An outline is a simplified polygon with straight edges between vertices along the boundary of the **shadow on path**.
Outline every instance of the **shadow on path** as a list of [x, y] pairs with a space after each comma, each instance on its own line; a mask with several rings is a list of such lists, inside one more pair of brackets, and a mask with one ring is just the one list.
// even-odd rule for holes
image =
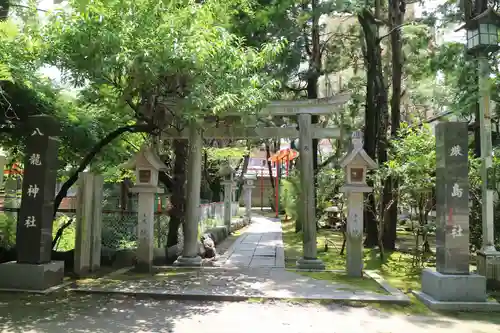
[[202, 302], [191, 302], [159, 301], [149, 298], [142, 299], [134, 297], [114, 296], [74, 294], [63, 293], [51, 294], [47, 296], [12, 293], [1, 293], [0, 298], [0, 332], [46, 332], [55, 333], [62, 332], [71, 333], [75, 332], [88, 333], [149, 332], [174, 332], [175, 321], [195, 315], [207, 315], [219, 309], [216, 303], [207, 308]]

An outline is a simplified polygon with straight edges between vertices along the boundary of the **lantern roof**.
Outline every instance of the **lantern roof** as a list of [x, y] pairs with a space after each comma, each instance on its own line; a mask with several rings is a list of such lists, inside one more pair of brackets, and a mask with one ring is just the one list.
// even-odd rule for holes
[[161, 160], [152, 147], [148, 145], [145, 145], [141, 147], [140, 151], [133, 156], [130, 160], [122, 165], [123, 168], [130, 169], [136, 169], [137, 165], [145, 167], [149, 166], [159, 171], [167, 170], [167, 166]]
[[359, 156], [365, 163], [368, 168], [372, 169], [377, 168], [377, 164], [366, 152], [363, 148], [363, 135], [361, 131], [355, 131], [352, 135], [352, 148], [350, 152], [344, 156], [340, 162], [340, 167], [345, 167], [353, 162], [355, 158]]

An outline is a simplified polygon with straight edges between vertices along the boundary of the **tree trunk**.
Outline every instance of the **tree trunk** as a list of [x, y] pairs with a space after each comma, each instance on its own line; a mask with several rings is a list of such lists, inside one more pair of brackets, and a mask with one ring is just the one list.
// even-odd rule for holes
[[178, 231], [180, 226], [183, 225], [185, 218], [185, 205], [186, 201], [185, 199], [186, 193], [185, 189], [186, 183], [186, 166], [187, 156], [188, 140], [173, 140], [173, 149], [175, 157], [172, 179], [171, 200], [171, 208], [169, 214], [170, 218], [169, 227], [167, 238], [167, 248], [178, 244]]
[[0, 0], [0, 22], [3, 21], [7, 20], [7, 19], [9, 15], [10, 1], [12, 0]]
[[[311, 53], [309, 57], [309, 76], [307, 82], [307, 99], [318, 99], [318, 81], [322, 68], [321, 54], [320, 33], [320, 28], [319, 21], [320, 15], [318, 5], [319, 5], [318, 0], [311, 0], [312, 21], [311, 30]], [[316, 214], [318, 214], [316, 207], [317, 203], [318, 181], [317, 175], [318, 171], [319, 147], [319, 139], [312, 139], [312, 146], [313, 170], [314, 194], [314, 198], [313, 207], [315, 207]], [[319, 121], [319, 116], [311, 116], [311, 124], [317, 124]]]
[[[367, 84], [365, 108], [364, 148], [364, 149], [373, 160], [377, 160], [377, 154], [378, 130], [380, 126], [380, 118], [377, 97], [378, 92], [376, 83], [378, 75], [381, 75], [381, 69], [377, 68], [377, 63], [380, 62], [381, 52], [378, 37], [378, 30], [373, 16], [366, 8], [358, 14], [358, 19], [363, 31], [365, 47], [363, 48], [367, 75]], [[367, 235], [364, 243], [365, 247], [374, 247], [378, 245], [378, 236], [379, 234], [377, 225], [376, 214], [377, 209], [374, 197], [371, 193], [365, 195], [364, 217]], [[368, 185], [373, 186], [370, 180]]]
[[250, 157], [250, 154], [246, 154], [244, 157], [244, 159], [242, 169], [237, 183], [238, 185], [236, 186], [238, 186], [236, 194], [236, 202], [238, 202], [242, 192], [243, 188], [244, 180], [244, 176], [246, 173], [248, 169]]
[[210, 195], [208, 199], [213, 202], [221, 202], [221, 192], [222, 188], [220, 178], [219, 176], [211, 177], [211, 173], [215, 175], [217, 174], [218, 170], [209, 167], [208, 158], [208, 154], [205, 150], [203, 158], [203, 174], [209, 190], [210, 191]]
[[[404, 18], [404, 14], [403, 10], [405, 5], [404, 0], [389, 0], [389, 29], [391, 32], [390, 39], [392, 54], [392, 88], [391, 111], [391, 136], [392, 140], [397, 139], [399, 128], [400, 130], [400, 116], [401, 112], [400, 107], [401, 102], [402, 86], [403, 59], [402, 54], [402, 37], [401, 28]], [[387, 215], [388, 220], [384, 222], [385, 227], [383, 241], [385, 249], [391, 250], [395, 250], [397, 225], [398, 207], [397, 193], [398, 191], [398, 180], [390, 178], [387, 181], [387, 200], [392, 202]]]

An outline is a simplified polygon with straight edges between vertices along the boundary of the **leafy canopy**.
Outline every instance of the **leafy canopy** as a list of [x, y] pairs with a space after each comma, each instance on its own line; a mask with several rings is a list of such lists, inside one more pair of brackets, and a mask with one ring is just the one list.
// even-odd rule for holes
[[278, 83], [263, 73], [266, 63], [271, 62], [283, 48], [284, 42], [266, 44], [259, 48], [243, 47], [243, 40], [230, 33], [227, 29], [230, 16], [236, 7], [245, 9], [244, 2], [229, 2], [214, 0], [199, 2], [188, 0], [119, 0], [113, 1], [97, 0], [80, 7], [81, 1], [70, 1], [72, 11], [55, 11], [50, 16], [50, 22], [42, 32], [46, 48], [46, 59], [63, 70], [66, 77], [76, 85], [103, 84], [112, 86], [121, 98], [134, 105], [142, 104], [145, 99], [156, 96], [175, 101], [182, 111], [184, 117], [197, 117], [209, 110], [216, 114], [229, 110], [250, 111], [264, 103], [273, 95]]

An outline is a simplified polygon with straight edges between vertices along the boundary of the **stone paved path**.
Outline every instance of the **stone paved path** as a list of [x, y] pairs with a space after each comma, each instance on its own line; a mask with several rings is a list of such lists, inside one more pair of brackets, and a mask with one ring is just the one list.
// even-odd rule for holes
[[256, 268], [270, 267], [285, 268], [281, 223], [279, 219], [268, 218], [261, 216], [253, 216], [252, 223], [244, 235], [238, 238], [233, 245], [229, 248], [220, 264], [223, 267]]
[[392, 294], [381, 288], [378, 292], [361, 290], [354, 286], [315, 279], [289, 271], [284, 269], [284, 252], [280, 220], [261, 216], [253, 216], [251, 224], [246, 232], [236, 240], [219, 261], [219, 267], [204, 268], [184, 271], [168, 268], [162, 273], [147, 277], [130, 273], [89, 281], [78, 285], [72, 290], [101, 293], [125, 293], [135, 295], [154, 295], [166, 297], [189, 296], [196, 299], [226, 299], [273, 298], [279, 299], [290, 298], [338, 300], [383, 301], [407, 302], [408, 298], [403, 294], [399, 292]]
[[182, 271], [172, 274], [167, 274], [148, 277], [130, 272], [122, 275], [94, 280], [86, 280], [71, 290], [86, 292], [157, 296], [162, 297], [183, 297], [193, 299], [206, 299], [237, 300], [251, 298], [266, 298], [287, 299], [294, 298], [324, 300], [352, 300], [356, 301], [385, 300], [398, 301], [401, 297], [406, 298], [403, 294], [399, 297], [390, 295], [381, 289], [379, 293], [360, 290], [354, 286], [315, 279], [278, 268], [203, 268], [192, 271]]

